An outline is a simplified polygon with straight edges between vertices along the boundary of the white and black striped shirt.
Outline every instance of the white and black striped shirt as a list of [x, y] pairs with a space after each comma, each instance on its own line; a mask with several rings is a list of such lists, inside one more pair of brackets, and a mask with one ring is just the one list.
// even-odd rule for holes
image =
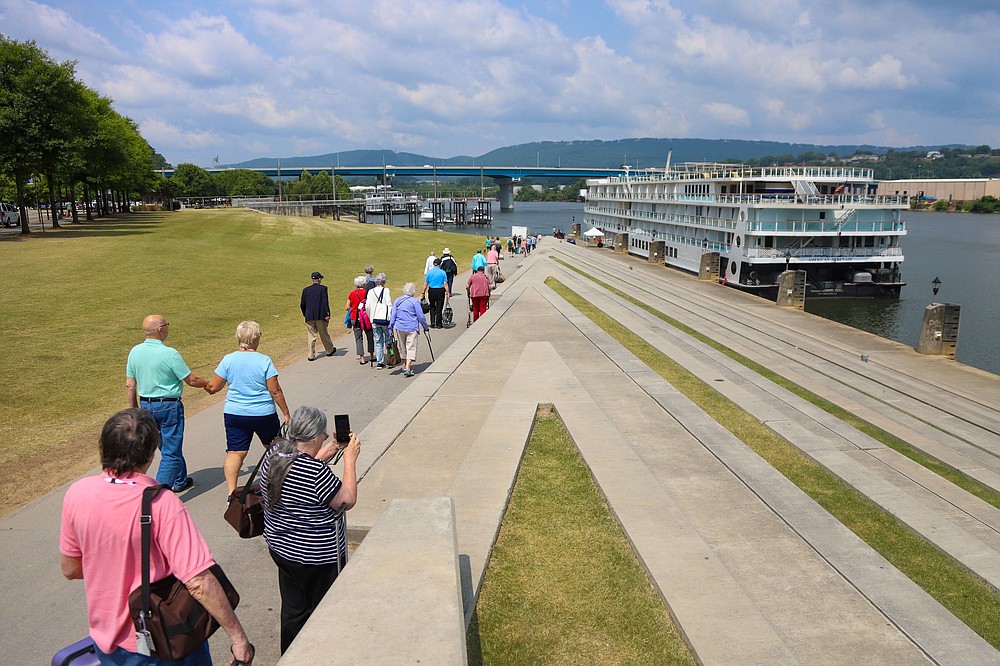
[[262, 464], [260, 478], [265, 514], [264, 538], [271, 550], [288, 560], [309, 565], [333, 564], [346, 554], [346, 522], [343, 512], [336, 512], [328, 505], [341, 487], [341, 482], [327, 465], [300, 451], [290, 466], [282, 485], [278, 505], [271, 508], [267, 495], [268, 474], [273, 455], [266, 455]]

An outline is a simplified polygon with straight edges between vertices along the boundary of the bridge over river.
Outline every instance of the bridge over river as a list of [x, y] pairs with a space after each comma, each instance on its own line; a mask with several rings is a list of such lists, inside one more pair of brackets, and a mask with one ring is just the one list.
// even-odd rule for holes
[[[374, 176], [384, 183], [391, 183], [392, 178], [399, 176], [426, 177], [435, 180], [439, 177], [470, 177], [491, 178], [500, 188], [499, 199], [500, 209], [513, 209], [513, 185], [525, 177], [553, 177], [581, 179], [624, 175], [623, 168], [541, 167], [468, 165], [464, 166], [439, 166], [435, 165], [407, 166], [384, 165], [380, 166], [282, 166], [276, 163], [274, 167], [255, 167], [246, 169], [274, 178], [285, 176], [293, 177], [304, 172], [315, 174], [325, 170], [339, 176]], [[209, 173], [219, 173], [233, 169], [229, 167], [206, 169]], [[172, 177], [174, 169], [167, 169], [159, 171], [166, 177]]]

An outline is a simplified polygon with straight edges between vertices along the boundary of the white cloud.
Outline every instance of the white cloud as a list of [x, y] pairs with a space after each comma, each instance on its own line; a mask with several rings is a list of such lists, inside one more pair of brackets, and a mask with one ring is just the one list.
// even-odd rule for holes
[[112, 97], [118, 110], [139, 122], [153, 146], [171, 161], [239, 161], [263, 155], [315, 154], [361, 148], [381, 148], [443, 156], [483, 153], [503, 145], [532, 141], [643, 136], [697, 136], [840, 143], [889, 141], [997, 143], [1000, 89], [995, 63], [1000, 57], [1000, 11], [994, 3], [983, 1], [945, 5], [918, 0], [877, 3], [846, 0], [834, 6], [817, 0], [772, 0], [738, 4], [728, 0], [548, 0], [539, 6], [504, 0], [425, 0], [407, 5], [391, 0], [285, 0], [246, 0], [237, 6], [217, 0], [153, 5], [117, 0], [82, 5], [31, 0], [0, 0], [0, 19], [15, 39], [35, 39], [58, 59], [78, 59], [78, 71], [87, 84]]
[[162, 68], [188, 80], [209, 85], [252, 80], [272, 64], [272, 60], [263, 50], [234, 28], [226, 17], [204, 15], [197, 13], [171, 24], [169, 31], [149, 34], [146, 39], [145, 57]]
[[746, 110], [730, 104], [721, 102], [710, 102], [701, 106], [704, 112], [710, 120], [727, 125], [736, 126], [750, 126], [750, 117]]

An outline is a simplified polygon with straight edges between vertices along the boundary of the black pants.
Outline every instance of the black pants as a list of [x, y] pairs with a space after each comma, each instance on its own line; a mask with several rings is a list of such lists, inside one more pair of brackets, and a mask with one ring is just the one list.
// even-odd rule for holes
[[446, 291], [442, 288], [428, 288], [428, 298], [430, 305], [430, 326], [439, 328], [443, 327], [442, 314]]
[[278, 578], [281, 601], [281, 655], [286, 651], [338, 576], [341, 567], [336, 563], [325, 565], [305, 565], [286, 559], [269, 549], [270, 556], [278, 568]]

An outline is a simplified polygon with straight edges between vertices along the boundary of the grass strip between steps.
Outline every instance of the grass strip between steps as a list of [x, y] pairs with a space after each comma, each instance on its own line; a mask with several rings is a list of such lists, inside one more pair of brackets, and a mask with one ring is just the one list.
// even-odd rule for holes
[[552, 406], [540, 404], [532, 432], [488, 567], [468, 638], [470, 664], [695, 664], [694, 660], [605, 501], [589, 469]]
[[926, 541], [891, 514], [878, 506], [856, 490], [814, 462], [751, 415], [614, 319], [554, 278], [549, 278], [545, 283], [714, 419], [737, 437], [962, 621], [996, 648], [1000, 649], [1000, 595], [985, 582], [948, 555]]
[[901, 454], [1000, 510], [1000, 493], [957, 469], [929, 455], [886, 431], [828, 400], [791, 381], [688, 326], [585, 272], [558, 259], [553, 259], [569, 269], [592, 281], [618, 296], [641, 308], [665, 322], [745, 366], [779, 386], [832, 415], [866, 435]]

